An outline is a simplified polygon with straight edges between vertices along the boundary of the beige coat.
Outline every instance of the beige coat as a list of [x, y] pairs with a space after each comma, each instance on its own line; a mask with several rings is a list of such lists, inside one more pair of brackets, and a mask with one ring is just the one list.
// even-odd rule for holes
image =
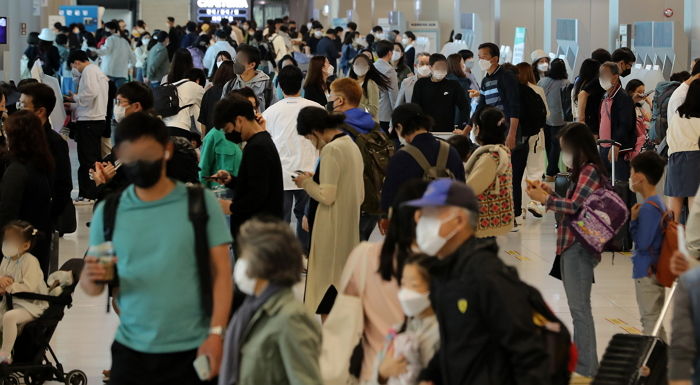
[[359, 242], [359, 227], [360, 207], [364, 199], [363, 160], [359, 149], [350, 136], [345, 135], [332, 141], [323, 147], [320, 154], [320, 186], [310, 178], [304, 181], [302, 186], [311, 198], [319, 202], [314, 222], [309, 259], [305, 299], [306, 308], [314, 312], [330, 284], [338, 287], [345, 263], [352, 250]]

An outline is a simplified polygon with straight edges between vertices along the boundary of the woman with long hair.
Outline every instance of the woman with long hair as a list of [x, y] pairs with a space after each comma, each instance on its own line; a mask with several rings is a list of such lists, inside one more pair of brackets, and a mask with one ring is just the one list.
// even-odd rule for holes
[[457, 81], [460, 85], [466, 94], [468, 95], [469, 91], [471, 88], [471, 80], [467, 76], [465, 69], [464, 61], [461, 55], [457, 53], [458, 54], [452, 54], [447, 57], [448, 70], [447, 79]]
[[195, 82], [190, 80], [188, 76], [193, 67], [191, 54], [186, 48], [178, 48], [174, 54], [169, 73], [164, 77], [163, 82], [173, 84], [177, 86], [179, 104], [182, 108], [177, 114], [162, 118], [168, 128], [171, 136], [181, 136], [186, 138], [190, 138], [192, 132], [202, 132], [198, 126], [197, 122], [199, 118], [201, 105], [204, 93], [204, 88]]
[[212, 115], [216, 104], [220, 99], [225, 84], [229, 81], [234, 79], [236, 75], [235, 75], [232, 61], [224, 61], [217, 70], [212, 80], [212, 85], [205, 92], [202, 98], [201, 108], [198, 121], [203, 124], [207, 132], [213, 128], [213, 120]]
[[136, 39], [136, 45], [134, 51], [136, 61], [134, 66], [136, 70], [135, 76], [135, 80], [140, 82], [144, 81], [145, 68], [148, 55], [148, 44], [151, 40], [151, 36], [149, 32], [144, 32], [140, 37]]
[[49, 149], [45, 133], [40, 120], [32, 111], [20, 110], [9, 116], [5, 129], [7, 135], [9, 162], [0, 182], [0, 229], [15, 220], [21, 220], [29, 222], [43, 234], [38, 240], [33, 252], [39, 261], [46, 276], [47, 275], [49, 259], [49, 241], [51, 196], [50, 192], [52, 176], [54, 172], [54, 160]]
[[367, 56], [361, 53], [355, 57], [352, 67], [349, 74], [349, 77], [358, 81], [362, 87], [363, 91], [363, 96], [360, 103], [360, 108], [364, 109], [371, 114], [376, 121], [379, 105], [379, 90], [386, 90], [390, 88], [390, 79], [377, 70], [374, 65]]
[[174, 83], [183, 79], [187, 77], [187, 73], [193, 68], [192, 56], [188, 50], [184, 48], [180, 48], [175, 51], [170, 66], [170, 70], [168, 74], [165, 82], [170, 83]]
[[403, 45], [401, 43], [395, 42], [394, 45], [394, 50], [392, 54], [391, 63], [394, 67], [397, 73], [398, 84], [401, 84], [408, 76], [412, 74], [411, 68], [406, 65], [405, 60], [405, 53]]
[[569, 224], [573, 220], [585, 201], [593, 192], [604, 187], [609, 181], [593, 135], [589, 127], [582, 123], [569, 123], [560, 131], [559, 136], [563, 162], [571, 172], [571, 184], [565, 196], [559, 196], [547, 184], [540, 181], [528, 181], [528, 196], [546, 206], [547, 210], [563, 215], [564, 219], [557, 228], [557, 246], [556, 251], [559, 261], [560, 272], [574, 326], [574, 341], [579, 350], [576, 373], [586, 377], [591, 377], [597, 372], [598, 366], [595, 326], [591, 308], [591, 292], [594, 268], [600, 263], [601, 255], [592, 252], [581, 244], [574, 235]]
[[584, 60], [581, 65], [578, 75], [574, 81], [574, 86], [572, 92], [572, 109], [575, 120], [581, 120], [578, 118], [585, 116], [585, 111], [579, 111], [579, 107], [578, 97], [580, 92], [592, 81], [598, 81], [598, 75], [600, 64], [598, 61], [589, 58]]
[[537, 85], [544, 89], [549, 110], [549, 115], [546, 121], [545, 138], [545, 143], [548, 160], [548, 164], [546, 172], [546, 175], [550, 181], [559, 173], [559, 163], [560, 151], [558, 133], [563, 127], [565, 123], [565, 117], [563, 108], [562, 91], [569, 85], [568, 76], [565, 64], [562, 59], [557, 58], [552, 61], [546, 76], [539, 81]]
[[329, 94], [328, 79], [332, 74], [332, 67], [326, 56], [314, 56], [310, 61], [306, 79], [303, 86], [305, 98], [316, 102], [324, 106], [327, 104], [327, 95]]
[[344, 40], [342, 45], [340, 63], [340, 68], [343, 75], [347, 76], [351, 66], [351, 62], [358, 52], [355, 48], [355, 40], [359, 34], [356, 32], [347, 32], [344, 37]]

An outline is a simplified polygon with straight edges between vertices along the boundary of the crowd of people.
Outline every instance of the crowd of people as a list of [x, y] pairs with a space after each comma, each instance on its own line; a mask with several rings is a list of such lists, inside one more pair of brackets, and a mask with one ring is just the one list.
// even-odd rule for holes
[[[570, 376], [595, 377], [599, 366], [590, 290], [602, 253], [576, 231], [575, 221], [594, 199], [612, 188], [625, 200], [625, 223], [615, 231], [633, 241], [633, 265], [632, 275], [644, 333], [650, 334], [665, 302], [665, 286], [658, 280], [667, 209], [685, 228], [688, 256], [676, 251], [670, 267], [680, 278], [670, 337], [669, 379], [676, 385], [699, 381], [698, 363], [700, 272], [695, 259], [700, 255], [700, 77], [700, 61], [652, 89], [629, 75], [637, 60], [631, 49], [595, 50], [574, 77], [568, 64], [537, 49], [527, 63], [505, 63], [496, 42], [449, 54], [416, 51], [416, 35], [410, 31], [384, 31], [379, 25], [363, 35], [354, 22], [328, 30], [316, 19], [300, 26], [288, 17], [270, 20], [263, 27], [250, 20], [190, 21], [182, 28], [169, 16], [166, 28], [150, 30], [142, 20], [129, 32], [121, 20], [106, 21], [93, 35], [81, 24], [55, 26], [30, 34], [18, 81], [0, 85], [0, 172], [0, 227], [3, 231], [0, 294], [26, 291], [45, 293], [56, 233], [65, 233], [65, 216], [75, 217], [74, 205], [95, 205], [81, 286], [90, 296], [108, 291], [121, 320], [111, 349], [113, 367], [105, 373], [110, 384], [313, 384], [358, 382], [362, 384], [564, 384]], [[550, 274], [562, 280], [573, 322], [574, 355], [545, 343], [542, 334], [567, 332], [538, 294], [498, 258], [498, 237], [519, 230], [528, 214], [540, 219], [549, 211], [557, 216], [556, 261]], [[1, 362], [12, 363], [12, 345], [20, 327], [42, 315], [44, 304], [25, 300], [9, 311], [3, 307]], [[72, 176], [67, 139], [76, 141], [78, 196], [71, 200]], [[303, 297], [298, 299], [292, 288], [303, 280]], [[471, 72], [477, 64], [483, 79]]]

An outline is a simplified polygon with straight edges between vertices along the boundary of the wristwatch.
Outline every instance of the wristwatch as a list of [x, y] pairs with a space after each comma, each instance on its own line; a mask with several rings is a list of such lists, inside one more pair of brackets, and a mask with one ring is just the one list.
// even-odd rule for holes
[[224, 332], [224, 328], [221, 326], [214, 326], [209, 329], [209, 335], [215, 335], [221, 337], [223, 337]]

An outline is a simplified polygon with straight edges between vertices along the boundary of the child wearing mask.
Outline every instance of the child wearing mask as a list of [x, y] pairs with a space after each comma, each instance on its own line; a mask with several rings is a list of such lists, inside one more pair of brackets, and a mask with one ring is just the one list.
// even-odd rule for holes
[[376, 379], [379, 384], [400, 385], [414, 385], [418, 383], [418, 377], [422, 369], [426, 367], [438, 349], [439, 341], [439, 332], [437, 319], [429, 299], [430, 289], [430, 276], [428, 270], [430, 258], [424, 255], [416, 255], [407, 259], [404, 266], [401, 282], [401, 288], [398, 294], [399, 301], [406, 317], [405, 322], [395, 330], [389, 330], [386, 347], [378, 354], [375, 364]]
[[[47, 295], [48, 291], [39, 262], [29, 251], [36, 240], [37, 231], [30, 223], [23, 221], [13, 221], [5, 227], [2, 248], [3, 259], [0, 265], [0, 294], [26, 292]], [[18, 334], [18, 328], [38, 318], [49, 305], [44, 301], [35, 300], [13, 299], [14, 309], [8, 310], [7, 303], [0, 304], [0, 314], [2, 314], [2, 345], [0, 349], [0, 363], [12, 363], [11, 353]]]

